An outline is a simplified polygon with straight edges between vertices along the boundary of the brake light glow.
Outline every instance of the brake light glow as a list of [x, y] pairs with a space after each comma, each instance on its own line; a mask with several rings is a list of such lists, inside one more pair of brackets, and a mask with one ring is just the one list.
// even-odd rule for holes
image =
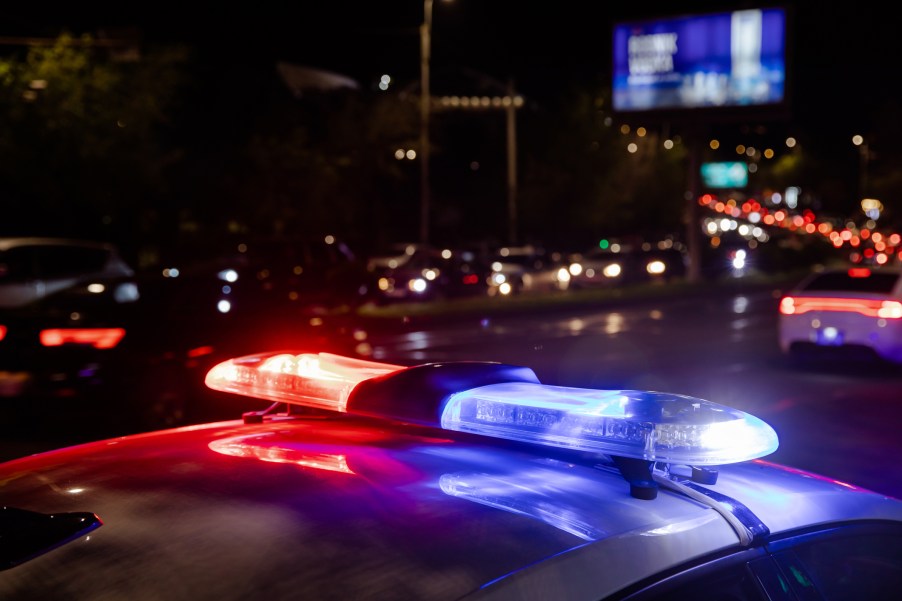
[[292, 404], [369, 416], [518, 441], [634, 459], [694, 465], [717, 465], [751, 460], [771, 453], [778, 447], [778, 436], [768, 424], [750, 414], [694, 397], [647, 391], [585, 389], [543, 385], [529, 368], [486, 362], [451, 362], [406, 367], [327, 354], [270, 353], [231, 359], [212, 368], [205, 379], [209, 388]]
[[6, 326], [2, 325], [0, 325], [0, 341], [1, 341], [5, 338], [7, 330]]
[[819, 297], [785, 297], [781, 300], [779, 309], [780, 313], [786, 315], [795, 315], [802, 314], [812, 311], [825, 311], [854, 312], [869, 317], [889, 319], [902, 319], [902, 302], [876, 299], [862, 299]]
[[108, 349], [116, 347], [125, 335], [126, 331], [122, 328], [92, 328], [74, 329], [47, 329], [40, 332], [39, 337], [41, 344], [48, 347], [60, 346], [68, 344], [89, 345], [98, 349]]
[[853, 267], [848, 270], [848, 275], [852, 278], [865, 278], [871, 276], [871, 269], [864, 267]]

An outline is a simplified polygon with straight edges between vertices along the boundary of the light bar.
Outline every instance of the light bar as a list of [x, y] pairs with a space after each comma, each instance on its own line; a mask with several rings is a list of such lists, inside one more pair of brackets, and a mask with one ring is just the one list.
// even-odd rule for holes
[[393, 372], [405, 368], [401, 366], [356, 359], [327, 353], [270, 353], [232, 359], [214, 366], [207, 374], [205, 382], [211, 389], [241, 394], [262, 399], [296, 404], [341, 412], [345, 412], [349, 393], [360, 381]]
[[116, 347], [125, 335], [126, 331], [122, 328], [85, 328], [79, 329], [71, 328], [69, 329], [45, 329], [40, 332], [39, 337], [41, 344], [48, 347], [61, 346], [67, 344], [89, 345], [97, 349], [108, 349]]
[[571, 388], [541, 384], [531, 369], [489, 362], [451, 362], [406, 367], [327, 354], [270, 353], [234, 359], [215, 366], [205, 378], [210, 388], [281, 402], [406, 422], [493, 437], [639, 460], [705, 466], [748, 461], [771, 453], [778, 448], [778, 436], [768, 424], [748, 413], [693, 397], [649, 391]]

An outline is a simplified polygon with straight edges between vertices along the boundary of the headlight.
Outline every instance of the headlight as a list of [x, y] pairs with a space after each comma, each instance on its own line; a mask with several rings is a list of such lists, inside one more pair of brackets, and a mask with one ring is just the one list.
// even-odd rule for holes
[[655, 260], [648, 263], [646, 268], [648, 273], [652, 275], [660, 275], [666, 271], [666, 267], [663, 261]]
[[408, 283], [408, 289], [413, 292], [417, 293], [421, 293], [425, 291], [427, 287], [427, 280], [420, 278], [413, 278]]
[[613, 278], [617, 277], [621, 274], [622, 270], [620, 265], [616, 263], [612, 263], [605, 266], [603, 270], [604, 276], [608, 278]]

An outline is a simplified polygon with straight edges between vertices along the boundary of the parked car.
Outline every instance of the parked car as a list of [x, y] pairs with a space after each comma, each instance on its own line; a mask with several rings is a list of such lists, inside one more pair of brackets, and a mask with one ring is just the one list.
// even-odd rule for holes
[[831, 267], [810, 274], [781, 298], [779, 306], [779, 345], [784, 354], [798, 361], [836, 356], [902, 363], [902, 267], [889, 267], [852, 266], [848, 267]]
[[140, 293], [134, 271], [121, 257], [117, 247], [111, 244], [92, 241], [56, 238], [0, 238], [0, 396], [11, 398], [29, 394], [44, 396], [67, 395], [79, 388], [92, 388], [102, 377], [103, 367], [116, 353], [136, 319]]
[[[250, 261], [221, 260], [171, 264], [158, 271], [137, 273], [125, 263], [114, 245], [41, 238], [40, 243], [6, 243], [0, 266], [0, 291], [9, 282], [13, 307], [0, 308], [0, 396], [3, 400], [2, 412], [14, 424], [50, 426], [51, 422], [87, 432], [126, 433], [209, 420], [220, 412], [202, 385], [202, 375], [213, 364], [236, 353], [245, 343], [295, 345], [299, 343], [330, 347], [335, 352], [368, 355], [365, 331], [325, 312], [325, 308], [354, 297], [329, 279], [341, 269], [317, 256], [306, 260], [291, 255], [291, 262], [264, 259], [265, 253], [254, 253]], [[25, 265], [46, 278], [38, 287], [35, 278], [24, 278]], [[25, 303], [24, 283], [33, 284]]]
[[98, 241], [43, 237], [16, 237], [10, 238], [0, 238], [0, 309], [13, 309], [23, 307], [66, 289], [85, 284], [113, 282], [116, 287], [113, 293], [124, 303], [135, 299], [135, 289], [126, 281], [134, 276], [134, 270], [124, 261], [115, 245]]
[[111, 439], [28, 456], [0, 464], [0, 598], [10, 601], [29, 599], [152, 599], [185, 600], [307, 599], [634, 600], [895, 599], [902, 584], [902, 501], [764, 459], [780, 444], [775, 429], [753, 415], [701, 399], [660, 392], [568, 388], [541, 383], [530, 368], [489, 362], [456, 362], [403, 366], [312, 352], [278, 351], [234, 358], [214, 366], [205, 377], [210, 388], [258, 407], [239, 419]]

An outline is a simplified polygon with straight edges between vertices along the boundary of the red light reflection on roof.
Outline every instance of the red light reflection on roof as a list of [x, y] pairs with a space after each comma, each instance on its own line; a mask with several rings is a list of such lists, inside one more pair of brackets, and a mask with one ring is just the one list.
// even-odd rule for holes
[[307, 449], [282, 446], [261, 444], [257, 441], [247, 441], [240, 438], [211, 441], [208, 445], [210, 449], [223, 455], [254, 458], [266, 462], [292, 464], [320, 470], [354, 474], [347, 462], [347, 456], [343, 454], [323, 452], [317, 452]]

